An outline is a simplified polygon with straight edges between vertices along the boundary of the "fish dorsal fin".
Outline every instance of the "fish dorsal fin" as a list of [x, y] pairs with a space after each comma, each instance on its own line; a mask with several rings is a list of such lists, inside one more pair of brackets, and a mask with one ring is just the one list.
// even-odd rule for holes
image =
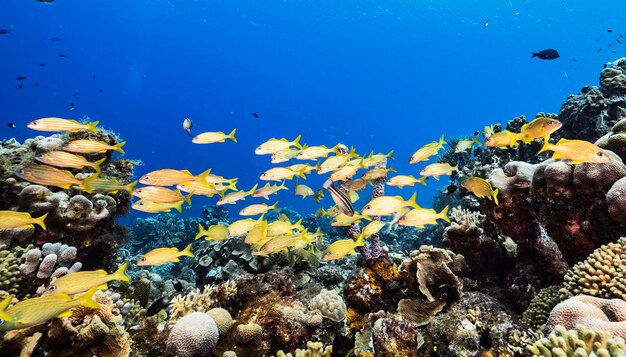
[[185, 169], [183, 170], [181, 170], [181, 172], [191, 175], [192, 175], [190, 171]]
[[520, 132], [526, 130], [528, 127], [530, 123], [527, 123], [525, 124], [521, 127]]
[[72, 316], [72, 314], [70, 310], [67, 310], [63, 312], [56, 316], [58, 318], [68, 317]]
[[95, 273], [104, 275], [108, 275], [108, 273], [104, 270], [100, 269], [92, 272]]
[[169, 261], [171, 262], [179, 262], [180, 261], [179, 258], [175, 258], [171, 260]]
[[277, 220], [285, 222], [289, 222], [289, 218], [285, 215], [287, 214], [282, 213], [279, 217], [279, 219]]
[[568, 142], [572, 140], [569, 140], [565, 138], [561, 138], [557, 143], [556, 145], [563, 144]]

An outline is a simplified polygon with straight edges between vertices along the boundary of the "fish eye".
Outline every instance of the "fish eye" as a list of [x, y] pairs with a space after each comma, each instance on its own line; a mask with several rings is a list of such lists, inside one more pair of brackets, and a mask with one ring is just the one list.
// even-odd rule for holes
[[141, 263], [142, 262], [146, 261], [146, 259], [147, 258], [143, 257], [141, 258], [140, 259]]
[[597, 155], [597, 156], [601, 157], [604, 156], [602, 152], [598, 152]]
[[469, 182], [466, 180], [465, 180], [461, 182], [461, 185], [465, 185]]
[[54, 285], [52, 285], [48, 287], [47, 290], [51, 292], [55, 291], [56, 290], [56, 286]]
[[5, 322], [5, 320], [1, 319], [0, 320], [0, 325], [3, 325]]
[[261, 248], [265, 251], [267, 251], [268, 248], [266, 247]]
[[548, 125], [553, 125], [554, 123], [554, 121], [550, 120], [549, 122], [548, 120]]
[[22, 169], [18, 171], [19, 174], [23, 174], [26, 172]]
[[404, 221], [408, 218], [405, 216], [404, 216], [400, 218], [400, 221]]
[[149, 180], [152, 178], [148, 175], [146, 175], [145, 177], [144, 175], [144, 180]]
[[364, 207], [366, 208], [364, 209], [368, 210], [372, 208], [371, 205], [368, 205]]
[[145, 204], [142, 202], [138, 202], [139, 205], [142, 206]]
[[328, 256], [332, 255], [332, 252], [330, 251], [328, 252], [327, 253]]
[[136, 191], [137, 193], [141, 193], [142, 191], [142, 189], [137, 189]]
[[31, 121], [31, 125], [38, 125], [38, 122], [37, 121], [33, 121], [32, 123]]

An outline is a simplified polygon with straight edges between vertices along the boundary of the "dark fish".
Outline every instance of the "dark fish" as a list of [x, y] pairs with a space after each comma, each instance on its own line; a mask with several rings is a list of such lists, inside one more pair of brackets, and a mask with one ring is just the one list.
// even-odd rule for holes
[[21, 81], [27, 79], [27, 77], [23, 76], [18, 76], [17, 75], [16, 80]]
[[17, 89], [22, 89], [23, 87], [23, 85], [21, 84], [17, 85], [16, 86]]
[[259, 114], [255, 112], [252, 112], [251, 115], [255, 118], [259, 118]]
[[613, 51], [611, 52], [615, 54], [616, 52], [617, 51]]
[[621, 40], [618, 38], [616, 40], [617, 43], [622, 44]]
[[602, 49], [598, 49], [596, 52], [598, 53], [601, 52]]
[[612, 33], [610, 32], [614, 32], [610, 29], [607, 29], [607, 32]]
[[479, 131], [475, 131], [474, 133], [475, 137], [477, 135], [479, 135]]
[[75, 92], [71, 95], [76, 96], [80, 95], [79, 94], [79, 92]]
[[38, 87], [39, 85], [39, 83], [38, 82], [33, 83], [36, 84], [34, 85]]
[[577, 59], [573, 58], [572, 61], [577, 62]]
[[324, 189], [320, 189], [318, 190], [317, 190], [314, 196], [314, 200], [316, 203], [320, 202], [323, 197], [324, 197]]
[[62, 58], [64, 58], [68, 56], [64, 54], [63, 54], [59, 54], [58, 56]]
[[93, 74], [91, 78], [94, 79], [97, 77], [94, 75]]
[[338, 207], [339, 211], [350, 217], [354, 215], [355, 211], [351, 201], [346, 195], [346, 194], [336, 189], [333, 185], [333, 180], [329, 179], [323, 184], [323, 188], [329, 191], [333, 200]]
[[16, 125], [14, 123], [10, 122], [9, 124], [8, 122], [8, 127], [11, 128], [16, 128]]
[[58, 42], [62, 41], [62, 38], [56, 37], [54, 37], [49, 40], [53, 42]]
[[102, 89], [98, 89], [98, 92], [102, 92], [101, 93], [105, 91]]
[[183, 287], [182, 283], [179, 280], [175, 279], [177, 280], [173, 280], [172, 283], [177, 292], [182, 292], [183, 288]]
[[47, 65], [43, 63], [40, 63], [39, 65], [40, 67], [44, 67]]
[[164, 296], [154, 301], [148, 308], [145, 315], [147, 317], [153, 316], [157, 314], [162, 310], [166, 308], [170, 305], [170, 301], [169, 297]]
[[73, 102], [69, 102], [70, 106], [70, 110], [73, 110], [74, 108], [74, 103]]
[[532, 58], [537, 57], [544, 60], [550, 60], [555, 59], [560, 57], [559, 53], [556, 50], [552, 49], [546, 49], [536, 53], [532, 53], [531, 59]]
[[10, 33], [7, 29], [0, 29], [0, 35], [2, 35]]
[[458, 188], [458, 186], [454, 185], [449, 185], [449, 186], [445, 188], [442, 192], [447, 195], [449, 195], [455, 192]]

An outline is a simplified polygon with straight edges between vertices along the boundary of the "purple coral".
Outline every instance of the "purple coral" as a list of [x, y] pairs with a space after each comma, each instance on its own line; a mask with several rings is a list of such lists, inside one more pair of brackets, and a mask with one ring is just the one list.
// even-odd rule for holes
[[57, 255], [55, 254], [50, 254], [45, 256], [39, 267], [39, 270], [37, 274], [37, 278], [41, 279], [45, 279], [50, 277], [52, 274], [57, 261]]
[[26, 275], [34, 272], [37, 268], [42, 255], [42, 252], [38, 249], [30, 249], [26, 254], [26, 259], [24, 264], [21, 264], [19, 268], [22, 274]]

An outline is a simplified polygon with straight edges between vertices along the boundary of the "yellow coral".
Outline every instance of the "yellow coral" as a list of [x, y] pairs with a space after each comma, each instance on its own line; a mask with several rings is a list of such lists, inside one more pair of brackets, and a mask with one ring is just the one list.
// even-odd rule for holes
[[349, 307], [347, 310], [346, 314], [346, 318], [347, 324], [350, 330], [354, 332], [361, 330], [363, 327], [365, 322], [363, 316], [357, 312], [353, 308]]

